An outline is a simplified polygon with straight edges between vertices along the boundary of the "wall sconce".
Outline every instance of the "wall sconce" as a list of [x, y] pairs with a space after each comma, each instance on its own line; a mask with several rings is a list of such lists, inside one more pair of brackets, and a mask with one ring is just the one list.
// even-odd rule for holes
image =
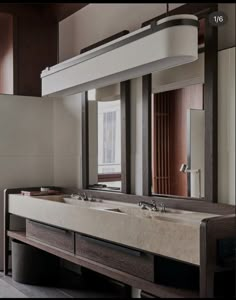
[[185, 173], [196, 173], [198, 174], [199, 186], [199, 198], [201, 198], [201, 170], [199, 169], [188, 169], [188, 165], [186, 164], [182, 164], [180, 168], [180, 172]]

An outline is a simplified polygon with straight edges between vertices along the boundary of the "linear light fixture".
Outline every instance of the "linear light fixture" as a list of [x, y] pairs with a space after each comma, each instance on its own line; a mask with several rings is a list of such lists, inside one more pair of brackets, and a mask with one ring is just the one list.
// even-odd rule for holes
[[198, 20], [195, 15], [181, 15], [169, 16], [142, 28], [73, 58], [52, 67], [46, 69], [41, 73], [42, 83], [42, 96], [68, 95], [77, 93], [96, 88], [102, 87], [148, 74], [195, 61], [198, 57]]

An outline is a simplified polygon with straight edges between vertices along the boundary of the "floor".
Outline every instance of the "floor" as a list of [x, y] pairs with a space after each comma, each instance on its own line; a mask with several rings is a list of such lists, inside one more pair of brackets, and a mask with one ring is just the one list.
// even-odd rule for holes
[[105, 290], [100, 288], [94, 287], [79, 287], [79, 285], [75, 286], [75, 284], [62, 284], [56, 287], [49, 287], [28, 285], [15, 282], [11, 276], [5, 276], [0, 272], [0, 298], [119, 298], [118, 293]]

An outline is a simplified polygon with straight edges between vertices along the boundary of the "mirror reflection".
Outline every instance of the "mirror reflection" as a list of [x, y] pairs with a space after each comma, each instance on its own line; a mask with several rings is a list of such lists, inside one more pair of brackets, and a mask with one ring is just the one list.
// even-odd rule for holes
[[151, 107], [152, 120], [151, 128], [152, 132], [152, 193], [160, 195], [169, 195], [199, 198], [204, 197], [204, 139], [205, 123], [203, 93], [203, 84], [195, 84], [178, 89], [152, 94], [152, 109]]
[[120, 91], [120, 84], [115, 84], [109, 86], [88, 91], [89, 119], [89, 187], [93, 188], [106, 190], [121, 191], [121, 116]]

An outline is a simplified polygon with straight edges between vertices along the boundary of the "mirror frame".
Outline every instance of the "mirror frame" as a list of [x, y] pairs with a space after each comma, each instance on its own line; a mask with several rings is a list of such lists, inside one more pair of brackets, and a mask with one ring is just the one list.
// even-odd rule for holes
[[[218, 10], [218, 3], [208, 3], [206, 4], [187, 4], [169, 12], [170, 15], [190, 13], [195, 15], [200, 19], [205, 18], [205, 43], [204, 47], [205, 57], [204, 75], [205, 79], [204, 86], [204, 99], [205, 121], [205, 187], [205, 197], [197, 201], [217, 202], [218, 159], [217, 150], [217, 136], [218, 132], [217, 128], [218, 84], [218, 28], [209, 24], [208, 17], [211, 12]], [[142, 77], [143, 89], [143, 128], [142, 132], [143, 148], [143, 196], [154, 196], [159, 197], [163, 200], [166, 198], [170, 199], [172, 196], [158, 195], [152, 195], [151, 190], [151, 110], [152, 80], [152, 74], [149, 74]], [[152, 22], [165, 17], [165, 14], [144, 23], [142, 26], [146, 26]], [[197, 198], [173, 196], [173, 198], [193, 200]]]

